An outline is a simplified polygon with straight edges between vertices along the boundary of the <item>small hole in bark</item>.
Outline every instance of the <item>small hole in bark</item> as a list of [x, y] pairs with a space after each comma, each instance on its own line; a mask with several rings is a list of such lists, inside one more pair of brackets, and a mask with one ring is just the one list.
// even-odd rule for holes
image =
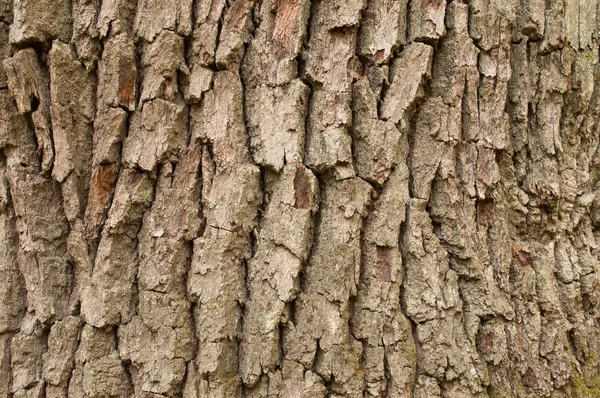
[[33, 97], [31, 101], [31, 111], [34, 112], [38, 109], [39, 105], [39, 99], [35, 97]]

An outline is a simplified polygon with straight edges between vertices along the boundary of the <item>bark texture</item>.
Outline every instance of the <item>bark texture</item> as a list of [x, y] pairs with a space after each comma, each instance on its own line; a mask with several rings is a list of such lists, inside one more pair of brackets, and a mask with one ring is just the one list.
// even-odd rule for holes
[[600, 397], [600, 0], [4, 0], [0, 0], [0, 282], [0, 398], [240, 397], [259, 398]]

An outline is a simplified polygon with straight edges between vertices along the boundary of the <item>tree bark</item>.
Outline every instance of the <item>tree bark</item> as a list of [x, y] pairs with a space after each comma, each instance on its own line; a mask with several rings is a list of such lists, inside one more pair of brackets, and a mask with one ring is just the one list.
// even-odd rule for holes
[[553, 397], [600, 397], [600, 162], [599, 139], [600, 89], [600, 0], [18, 0], [0, 0], [0, 231], [0, 398], [77, 397], [292, 397]]

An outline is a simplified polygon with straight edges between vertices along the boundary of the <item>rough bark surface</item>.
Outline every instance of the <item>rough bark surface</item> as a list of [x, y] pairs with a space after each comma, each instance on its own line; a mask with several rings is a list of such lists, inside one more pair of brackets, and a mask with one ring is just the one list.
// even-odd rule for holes
[[600, 397], [600, 0], [13, 0], [0, 0], [0, 303], [0, 398], [119, 397], [153, 398], [484, 397]]

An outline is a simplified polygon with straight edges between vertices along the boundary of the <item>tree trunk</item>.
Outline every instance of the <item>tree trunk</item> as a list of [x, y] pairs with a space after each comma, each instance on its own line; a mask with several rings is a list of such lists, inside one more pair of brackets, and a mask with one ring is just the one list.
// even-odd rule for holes
[[34, 0], [0, 1], [0, 182], [0, 398], [76, 397], [306, 397], [600, 397], [600, 158], [599, 143], [600, 83], [600, 0]]

